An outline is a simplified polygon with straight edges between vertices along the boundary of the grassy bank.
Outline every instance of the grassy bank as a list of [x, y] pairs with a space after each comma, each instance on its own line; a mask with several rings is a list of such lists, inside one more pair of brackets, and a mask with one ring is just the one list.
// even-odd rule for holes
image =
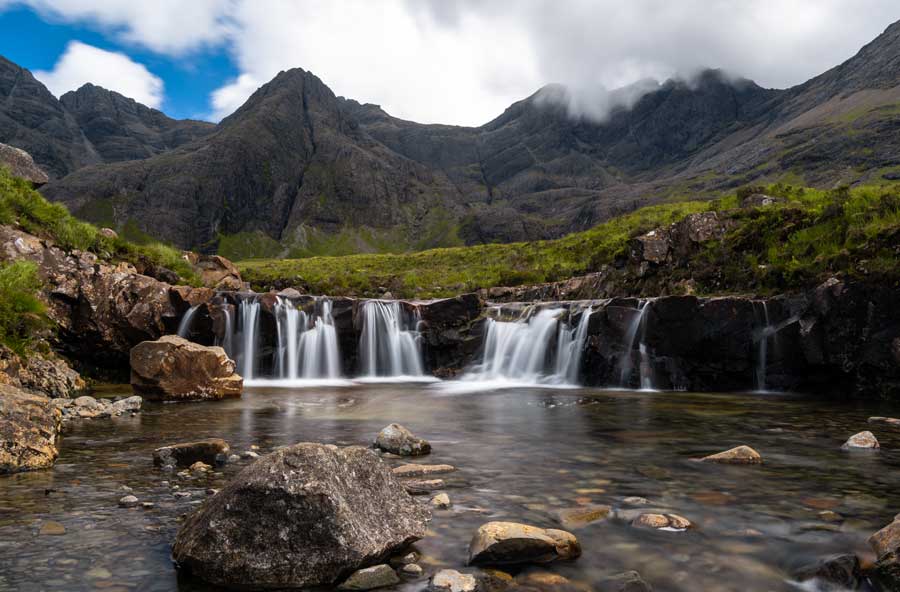
[[892, 279], [898, 275], [898, 233], [900, 229], [900, 200], [896, 186], [874, 186], [826, 191], [778, 184], [742, 192], [761, 191], [781, 199], [775, 205], [750, 209], [740, 209], [737, 193], [709, 201], [684, 202], [647, 207], [606, 222], [586, 231], [572, 234], [556, 240], [437, 249], [407, 254], [366, 254], [336, 257], [248, 260], [237, 263], [245, 279], [258, 288], [276, 285], [303, 287], [313, 293], [344, 295], [377, 294], [385, 290], [402, 297], [432, 297], [447, 296], [493, 286], [512, 286], [555, 281], [591, 272], [626, 256], [628, 240], [655, 228], [675, 222], [691, 213], [713, 210], [734, 221], [736, 227], [721, 242], [710, 243], [698, 256], [697, 267], [720, 269], [718, 286], [699, 284], [702, 291], [777, 290], [805, 287], [826, 274], [836, 272], [859, 273], [862, 261], [865, 273], [878, 273]]

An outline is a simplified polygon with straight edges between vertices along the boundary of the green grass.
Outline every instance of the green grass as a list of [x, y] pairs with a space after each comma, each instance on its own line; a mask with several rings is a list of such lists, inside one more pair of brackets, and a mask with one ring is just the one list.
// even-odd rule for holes
[[168, 268], [177, 273], [183, 282], [197, 285], [199, 281], [188, 262], [183, 259], [179, 250], [150, 239], [139, 245], [124, 238], [109, 238], [101, 234], [96, 226], [75, 218], [62, 204], [49, 202], [25, 181], [12, 176], [5, 167], [0, 166], [0, 224], [14, 225], [29, 233], [52, 241], [61, 248], [68, 251], [74, 250], [91, 251], [102, 259], [112, 261], [126, 261], [136, 264], [149, 264]]
[[713, 209], [732, 221], [735, 228], [721, 241], [712, 241], [699, 251], [689, 267], [668, 270], [670, 279], [695, 279], [702, 293], [722, 293], [749, 290], [761, 292], [807, 288], [829, 274], [839, 272], [880, 277], [892, 282], [900, 279], [898, 247], [900, 243], [900, 198], [895, 184], [826, 191], [781, 184], [752, 188], [782, 198], [778, 204], [764, 208], [740, 209], [738, 194], [726, 194], [715, 200], [672, 203], [647, 207], [605, 222], [589, 230], [546, 241], [434, 249], [408, 254], [362, 254], [345, 256], [247, 260], [237, 263], [245, 279], [259, 289], [278, 283], [301, 286], [313, 293], [340, 295], [377, 294], [381, 288], [403, 297], [435, 297], [448, 296], [493, 286], [513, 286], [561, 280], [599, 270], [603, 265], [626, 260], [628, 240], [652, 229], [680, 220], [689, 214]]
[[21, 356], [28, 353], [41, 331], [49, 327], [44, 305], [39, 298], [41, 283], [35, 262], [17, 261], [0, 265], [0, 342]]

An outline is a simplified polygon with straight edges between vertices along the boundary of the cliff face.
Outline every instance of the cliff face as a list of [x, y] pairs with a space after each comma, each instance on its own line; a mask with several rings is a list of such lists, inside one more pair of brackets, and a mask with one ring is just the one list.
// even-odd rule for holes
[[412, 249], [453, 244], [540, 239], [586, 228], [614, 215], [671, 196], [715, 190], [791, 174], [813, 185], [882, 180], [895, 173], [900, 152], [900, 70], [897, 66], [900, 24], [894, 24], [847, 62], [793, 89], [774, 91], [709, 70], [690, 81], [671, 81], [653, 87], [629, 108], [616, 108], [602, 122], [572, 115], [552, 97], [556, 89], [545, 89], [511, 106], [497, 119], [477, 128], [419, 124], [392, 117], [378, 107], [335, 96], [318, 77], [299, 69], [280, 73], [214, 129], [195, 122], [176, 122], [102, 89], [87, 87], [63, 97], [59, 127], [91, 150], [80, 154], [84, 162], [58, 164], [56, 170], [159, 153], [144, 159], [84, 167], [45, 188], [45, 194], [84, 214], [111, 211], [110, 225], [131, 226], [184, 247], [214, 251], [223, 239], [238, 237], [247, 245], [243, 255], [286, 253], [303, 254]]

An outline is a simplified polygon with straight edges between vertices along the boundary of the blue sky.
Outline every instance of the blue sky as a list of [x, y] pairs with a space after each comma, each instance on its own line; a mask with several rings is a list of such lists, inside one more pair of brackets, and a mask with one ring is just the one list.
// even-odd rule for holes
[[0, 0], [0, 54], [32, 71], [57, 96], [90, 81], [160, 109], [174, 117], [219, 120], [239, 107], [255, 90], [286, 68], [301, 67], [318, 75], [336, 94], [380, 105], [391, 115], [420, 122], [477, 125], [493, 119], [512, 103], [553, 82], [568, 87], [571, 104], [583, 107], [587, 116], [602, 118], [611, 99], [608, 91], [647, 78], [688, 77], [703, 67], [719, 68], [775, 89], [799, 84], [849, 58], [900, 17], [900, 2], [893, 0], [633, 0], [223, 0]]

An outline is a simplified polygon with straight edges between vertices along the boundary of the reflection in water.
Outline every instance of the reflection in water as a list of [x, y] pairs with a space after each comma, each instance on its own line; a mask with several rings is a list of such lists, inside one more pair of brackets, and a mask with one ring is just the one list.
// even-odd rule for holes
[[[786, 579], [793, 568], [815, 558], [838, 552], [866, 552], [865, 538], [892, 519], [900, 500], [900, 437], [878, 432], [883, 448], [876, 454], [845, 454], [838, 447], [872, 415], [896, 415], [898, 409], [845, 405], [782, 395], [716, 395], [616, 392], [532, 388], [452, 395], [432, 385], [361, 385], [339, 388], [250, 390], [240, 401], [152, 406], [136, 417], [68, 425], [59, 462], [51, 471], [0, 477], [0, 589], [72, 591], [106, 589], [161, 591], [209, 590], [200, 583], [177, 581], [168, 556], [180, 515], [199, 505], [207, 487], [221, 487], [246, 461], [196, 481], [184, 481], [152, 467], [151, 450], [163, 444], [205, 437], [224, 437], [238, 453], [258, 444], [261, 453], [301, 441], [367, 445], [386, 423], [400, 422], [431, 441], [435, 452], [423, 462], [455, 464], [461, 470], [446, 477], [453, 510], [435, 513], [430, 536], [416, 545], [434, 565], [462, 569], [469, 537], [481, 523], [497, 518], [559, 527], [557, 511], [591, 503], [609, 504], [621, 511], [625, 496], [645, 496], [655, 508], [687, 516], [698, 528], [685, 534], [639, 530], [627, 526], [627, 514], [577, 530], [585, 553], [577, 562], [550, 566], [551, 570], [594, 587], [604, 575], [635, 568], [658, 590], [692, 591], [792, 590]], [[744, 443], [761, 451], [767, 463], [758, 467], [706, 466], [687, 459]], [[128, 485], [141, 500], [155, 503], [154, 509], [119, 509], [116, 503]], [[45, 521], [60, 522], [67, 531], [59, 537], [37, 534]], [[824, 508], [840, 514], [842, 522], [826, 522], [818, 515]], [[421, 580], [397, 588], [412, 592], [424, 588]], [[192, 496], [178, 499], [166, 480]]]

